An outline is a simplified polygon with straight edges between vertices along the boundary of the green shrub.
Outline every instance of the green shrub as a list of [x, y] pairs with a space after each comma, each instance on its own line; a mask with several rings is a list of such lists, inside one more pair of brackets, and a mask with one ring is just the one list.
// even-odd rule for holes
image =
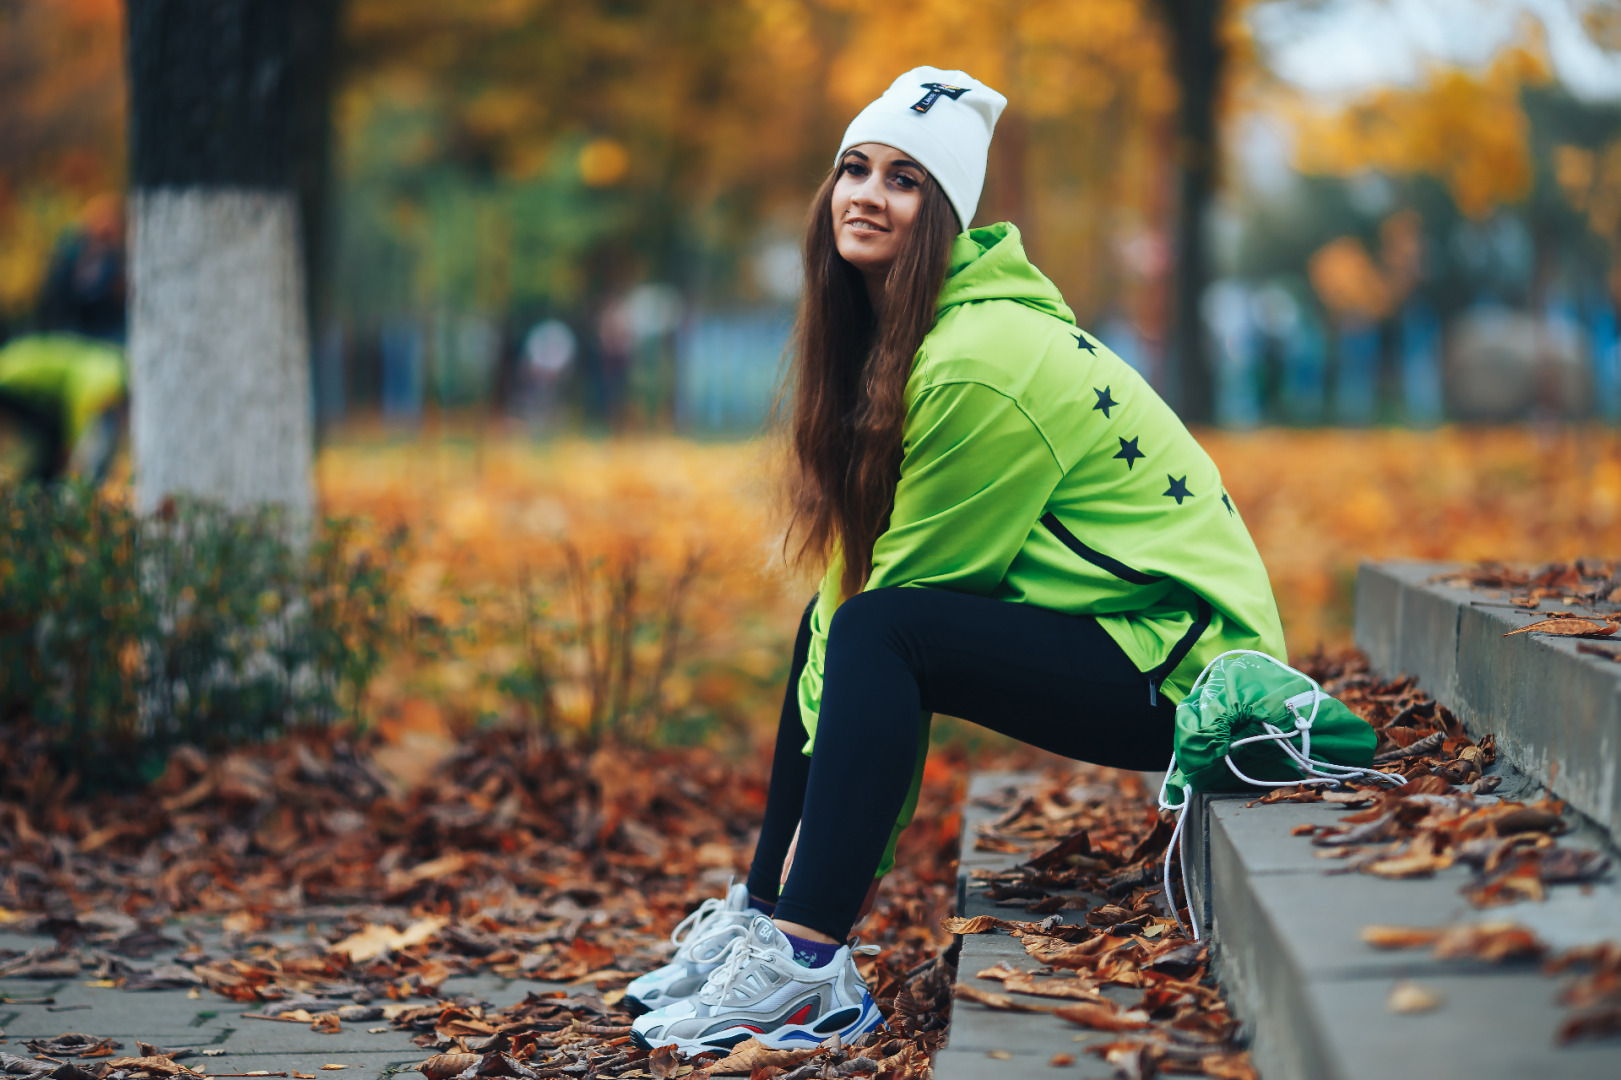
[[361, 547], [352, 522], [328, 521], [304, 545], [291, 542], [283, 522], [272, 512], [234, 513], [202, 502], [177, 502], [144, 519], [120, 499], [82, 487], [29, 485], [0, 494], [0, 722], [30, 721], [53, 733], [66, 762], [83, 773], [121, 779], [151, 771], [179, 742], [211, 747], [264, 738], [289, 727], [357, 717], [365, 687], [381, 664], [399, 619], [389, 567], [403, 534], [388, 537], [381, 553]]

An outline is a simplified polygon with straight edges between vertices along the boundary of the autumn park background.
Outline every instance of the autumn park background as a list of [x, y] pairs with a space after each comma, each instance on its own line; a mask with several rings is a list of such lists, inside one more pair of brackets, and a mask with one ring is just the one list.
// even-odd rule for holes
[[[813, 584], [783, 567], [769, 419], [797, 288], [797, 240], [805, 204], [847, 119], [906, 66], [963, 67], [1008, 94], [979, 221], [1011, 219], [1086, 326], [1148, 378], [1200, 432], [1268, 562], [1294, 651], [1347, 644], [1354, 567], [1369, 556], [1542, 561], [1616, 552], [1621, 533], [1621, 377], [1616, 314], [1621, 292], [1621, 19], [1611, 4], [1578, 0], [1227, 0], [892, 0], [350, 1], [292, 6], [285, 154], [274, 181], [295, 198], [304, 289], [296, 353], [308, 403], [315, 517], [342, 520], [287, 550], [229, 515], [207, 519], [156, 601], [119, 553], [145, 533], [126, 435], [100, 494], [50, 515], [12, 484], [3, 550], [8, 717], [72, 718], [86, 736], [187, 742], [345, 716], [387, 737], [403, 775], [424, 770], [467, 730], [515, 722], [574, 737], [750, 748], [774, 720], [793, 622]], [[0, 0], [0, 335], [51, 329], [41, 302], [63, 248], [108, 199], [186, 182], [186, 164], [152, 164], [171, 117], [147, 115], [145, 165], [127, 137], [153, 67], [158, 3], [125, 6], [115, 0]], [[286, 652], [279, 675], [251, 693], [206, 672], [249, 662], [268, 640]], [[166, 406], [131, 387], [136, 426]], [[249, 19], [256, 5], [237, 2], [216, 17]]]

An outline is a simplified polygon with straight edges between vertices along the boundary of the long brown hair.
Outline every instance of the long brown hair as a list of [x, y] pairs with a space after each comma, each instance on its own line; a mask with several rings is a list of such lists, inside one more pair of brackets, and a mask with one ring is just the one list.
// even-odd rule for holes
[[790, 539], [798, 532], [797, 562], [826, 559], [837, 550], [843, 554], [842, 592], [846, 598], [860, 591], [871, 574], [874, 543], [888, 525], [901, 463], [904, 390], [917, 350], [933, 324], [951, 244], [959, 228], [954, 209], [935, 180], [925, 175], [912, 231], [887, 274], [883, 318], [875, 317], [861, 274], [838, 253], [831, 213], [832, 194], [841, 170], [836, 166], [813, 197], [804, 240], [804, 281], [791, 365]]

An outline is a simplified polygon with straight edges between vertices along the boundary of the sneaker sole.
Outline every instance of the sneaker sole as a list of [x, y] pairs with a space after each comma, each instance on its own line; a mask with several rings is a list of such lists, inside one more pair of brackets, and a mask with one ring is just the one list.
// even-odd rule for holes
[[845, 1043], [880, 1026], [883, 1018], [871, 996], [864, 997], [861, 1013], [855, 1021], [838, 1031], [821, 1033], [803, 1025], [786, 1025], [768, 1032], [760, 1032], [751, 1026], [739, 1025], [714, 1033], [702, 1041], [663, 1035], [655, 1043], [633, 1029], [630, 1036], [634, 1044], [650, 1052], [662, 1046], [675, 1045], [679, 1054], [689, 1056], [718, 1052], [726, 1055], [734, 1047], [750, 1038], [755, 1039], [770, 1050], [805, 1049], [817, 1046], [836, 1035]]

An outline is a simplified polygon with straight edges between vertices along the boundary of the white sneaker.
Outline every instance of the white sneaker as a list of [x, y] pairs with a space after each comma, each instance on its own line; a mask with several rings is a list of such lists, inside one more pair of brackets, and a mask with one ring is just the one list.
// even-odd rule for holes
[[751, 1037], [772, 1048], [814, 1047], [836, 1034], [846, 1042], [878, 1026], [883, 1018], [855, 967], [849, 946], [842, 946], [827, 965], [811, 969], [796, 962], [791, 944], [767, 917], [757, 914], [744, 936], [731, 939], [724, 963], [715, 969], [695, 995], [638, 1017], [632, 1024], [632, 1040], [648, 1049], [674, 1044], [683, 1055], [729, 1049]]
[[671, 962], [630, 982], [619, 1006], [633, 1016], [666, 1006], [696, 993], [710, 973], [721, 965], [727, 946], [745, 933], [758, 911], [750, 907], [747, 885], [738, 883], [730, 886], [725, 897], [707, 899], [675, 927], [670, 939], [678, 947]]

